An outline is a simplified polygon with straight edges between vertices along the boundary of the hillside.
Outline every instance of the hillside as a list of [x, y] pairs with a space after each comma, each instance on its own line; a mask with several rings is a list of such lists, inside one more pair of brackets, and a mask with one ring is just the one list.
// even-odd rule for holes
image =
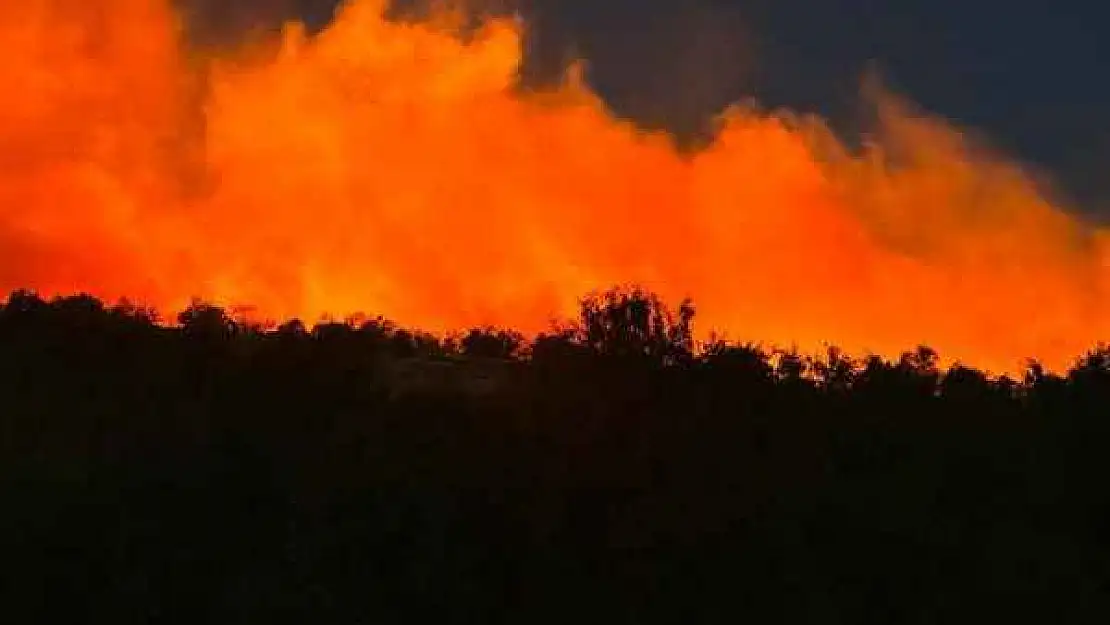
[[439, 339], [380, 319], [306, 327], [296, 321], [270, 329], [233, 321], [221, 309], [197, 303], [172, 323], [156, 323], [152, 312], [78, 297], [48, 301], [16, 292], [0, 310], [0, 487], [6, 505], [0, 531], [5, 570], [1, 590], [7, 622], [189, 623], [619, 623], [1096, 623], [1110, 615], [1106, 550], [1110, 545], [1109, 455], [1110, 351], [1094, 350], [1058, 376], [1032, 364], [1023, 379], [992, 378], [970, 368], [938, 369], [936, 354], [917, 347], [895, 362], [851, 359], [833, 350], [819, 358], [722, 343], [698, 346], [691, 341], [692, 305], [672, 310], [647, 293], [616, 291], [584, 300], [581, 319], [532, 340], [506, 330], [483, 329]]

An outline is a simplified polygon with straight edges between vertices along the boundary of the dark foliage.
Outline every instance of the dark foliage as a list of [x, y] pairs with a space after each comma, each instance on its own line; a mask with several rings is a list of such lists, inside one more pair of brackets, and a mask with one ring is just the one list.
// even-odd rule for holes
[[514, 332], [483, 328], [441, 340], [375, 319], [263, 329], [199, 301], [166, 326], [150, 310], [78, 296], [49, 302], [19, 291], [0, 309], [0, 485], [4, 499], [0, 543], [5, 622], [15, 623], [653, 623], [1103, 623], [1110, 617], [1110, 453], [1110, 349], [1100, 346], [1059, 376], [1032, 362], [1022, 380], [994, 379], [964, 365], [941, 371], [934, 351], [919, 347], [896, 361], [855, 360], [834, 349], [820, 358], [717, 341], [694, 349], [689, 302], [672, 311], [650, 293], [615, 290], [584, 298], [579, 320], [531, 341]]

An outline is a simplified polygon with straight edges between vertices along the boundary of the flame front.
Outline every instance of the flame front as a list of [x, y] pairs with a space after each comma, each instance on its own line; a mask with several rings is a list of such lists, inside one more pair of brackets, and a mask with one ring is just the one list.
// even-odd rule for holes
[[171, 311], [197, 296], [223, 304], [251, 304], [268, 319], [372, 311], [430, 331], [489, 323], [533, 331], [573, 311], [578, 295], [617, 283], [637, 282], [669, 298], [694, 297], [702, 330], [810, 349], [822, 343], [888, 355], [924, 342], [948, 356], [996, 370], [1011, 370], [1026, 356], [1061, 367], [1110, 331], [1110, 250], [1105, 233], [1077, 221], [1049, 200], [1018, 166], [971, 145], [957, 130], [882, 95], [878, 130], [863, 154], [848, 151], [819, 120], [734, 107], [723, 115], [715, 142], [694, 154], [680, 154], [666, 135], [647, 133], [613, 117], [572, 70], [559, 88], [522, 94], [513, 81], [521, 58], [521, 32], [512, 20], [491, 20], [475, 35], [461, 38], [446, 20], [402, 24], [383, 18], [385, 0], [352, 0], [319, 35], [290, 23], [273, 54], [199, 53], [186, 46], [169, 0], [32, 0], [0, 7], [0, 41], [6, 42], [0, 122], [0, 288], [129, 297]]

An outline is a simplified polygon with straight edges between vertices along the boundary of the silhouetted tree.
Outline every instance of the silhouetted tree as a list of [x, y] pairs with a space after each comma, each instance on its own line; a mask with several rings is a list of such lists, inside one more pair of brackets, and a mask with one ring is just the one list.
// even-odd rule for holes
[[815, 359], [812, 365], [813, 373], [818, 384], [826, 393], [837, 396], [846, 396], [851, 390], [857, 371], [857, 364], [848, 356], [843, 353], [839, 348], [829, 347], [826, 352], [826, 357], [822, 359]]
[[224, 340], [233, 336], [237, 333], [239, 327], [223, 308], [195, 300], [190, 305], [178, 315], [177, 319], [186, 337], [204, 340]]
[[683, 301], [675, 314], [657, 296], [634, 286], [628, 289], [614, 288], [604, 292], [591, 294], [581, 300], [580, 316], [577, 330], [582, 341], [594, 352], [605, 356], [647, 358], [663, 363], [672, 363], [689, 357], [693, 347], [692, 326], [695, 310], [691, 302]]
[[515, 332], [490, 328], [477, 328], [471, 330], [459, 340], [459, 346], [461, 353], [467, 356], [494, 358], [510, 358], [516, 356], [522, 348], [525, 342], [524, 336], [519, 333]]

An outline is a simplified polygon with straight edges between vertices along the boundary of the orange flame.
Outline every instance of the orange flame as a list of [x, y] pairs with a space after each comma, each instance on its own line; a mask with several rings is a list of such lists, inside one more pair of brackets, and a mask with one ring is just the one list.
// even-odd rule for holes
[[221, 303], [250, 303], [269, 319], [367, 310], [432, 330], [490, 323], [532, 331], [573, 310], [577, 296], [597, 287], [636, 281], [668, 298], [694, 297], [701, 329], [810, 349], [823, 342], [888, 355], [924, 342], [948, 356], [997, 370], [1011, 370], [1027, 355], [1061, 367], [1110, 331], [1110, 247], [1106, 233], [1081, 223], [1052, 203], [1020, 167], [973, 145], [960, 132], [885, 95], [879, 97], [879, 129], [862, 154], [848, 151], [819, 120], [735, 106], [722, 116], [716, 141], [692, 156], [676, 152], [669, 137], [614, 119], [572, 68], [561, 86], [542, 93], [520, 93], [513, 81], [521, 56], [521, 32], [512, 20], [490, 20], [475, 36], [460, 38], [448, 19], [403, 24], [384, 19], [385, 0], [351, 0], [325, 31], [309, 38], [299, 24], [288, 24], [272, 56], [189, 52], [169, 0], [31, 0], [0, 7], [0, 39], [7, 44], [0, 111], [0, 287], [138, 298], [162, 309], [179, 309], [194, 295]]

